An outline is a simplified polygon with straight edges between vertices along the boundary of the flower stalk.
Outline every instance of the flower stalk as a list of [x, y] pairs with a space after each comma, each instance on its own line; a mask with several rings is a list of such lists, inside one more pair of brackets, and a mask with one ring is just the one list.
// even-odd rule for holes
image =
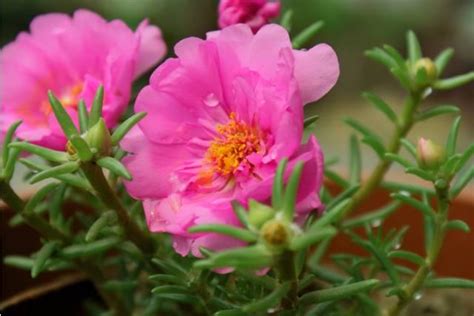
[[132, 220], [127, 211], [114, 192], [107, 181], [100, 167], [93, 163], [84, 163], [81, 167], [86, 177], [92, 185], [98, 196], [107, 207], [115, 211], [118, 219], [123, 228], [128, 239], [129, 239], [147, 255], [152, 255], [154, 252], [154, 245], [152, 239], [140, 229], [136, 223]]
[[427, 250], [427, 254], [425, 260], [424, 265], [420, 266], [413, 277], [402, 289], [404, 295], [398, 296], [398, 302], [389, 309], [387, 313], [388, 316], [395, 316], [399, 315], [406, 305], [412, 301], [417, 292], [419, 292], [428, 276], [432, 270], [440, 252], [446, 233], [446, 226], [448, 217], [449, 201], [448, 196], [449, 188], [437, 189], [437, 197], [438, 211], [435, 217], [434, 238], [430, 246]]
[[24, 205], [24, 203], [21, 199], [14, 191], [8, 183], [3, 180], [0, 180], [0, 198], [13, 210], [17, 212], [19, 212], [23, 209]]
[[[416, 110], [418, 107], [422, 99], [422, 91], [411, 93], [406, 100], [402, 115], [399, 122], [396, 126], [396, 130], [392, 136], [387, 149], [387, 153], [394, 154], [398, 153], [401, 147], [401, 140], [407, 135], [414, 123]], [[384, 178], [393, 161], [387, 158], [383, 158], [378, 164], [367, 179], [354, 194], [339, 220], [341, 221], [348, 216], [380, 185]]]
[[279, 254], [274, 256], [274, 267], [279, 279], [282, 284], [289, 281], [289, 289], [285, 297], [283, 297], [281, 304], [285, 310], [291, 310], [295, 308], [297, 304], [298, 296], [298, 277], [296, 272], [295, 259], [295, 252], [286, 250]]

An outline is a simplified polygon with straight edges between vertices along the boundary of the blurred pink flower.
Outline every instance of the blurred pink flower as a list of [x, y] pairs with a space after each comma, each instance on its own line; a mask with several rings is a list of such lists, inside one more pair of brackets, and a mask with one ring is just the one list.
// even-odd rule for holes
[[221, 0], [219, 4], [219, 18], [218, 23], [220, 28], [224, 28], [233, 24], [244, 23], [250, 26], [254, 33], [273, 18], [277, 17], [280, 13], [280, 9], [281, 5], [279, 0]]
[[53, 114], [47, 98], [47, 91], [51, 89], [56, 94], [72, 117], [77, 121], [77, 102], [83, 98], [89, 108], [98, 85], [103, 85], [105, 92], [104, 116], [108, 127], [113, 127], [126, 107], [129, 100], [133, 80], [156, 64], [165, 54], [166, 48], [158, 28], [143, 21], [134, 32], [120, 20], [108, 22], [93, 12], [78, 9], [72, 17], [65, 14], [54, 13], [35, 17], [30, 26], [30, 33], [22, 32], [15, 41], [5, 46], [0, 53], [0, 65], [2, 80], [0, 87], [0, 131], [5, 131], [11, 123], [17, 120], [23, 121], [17, 132], [19, 138], [54, 149], [64, 149], [66, 140]]
[[323, 180], [323, 158], [321, 150], [313, 135], [306, 144], [301, 145], [303, 129], [303, 105], [318, 100], [332, 88], [340, 74], [336, 55], [329, 45], [320, 44], [307, 51], [294, 51], [285, 29], [277, 25], [266, 25], [254, 35], [248, 26], [239, 24], [208, 34], [206, 40], [195, 38], [184, 39], [175, 46], [176, 58], [168, 59], [152, 74], [149, 85], [139, 92], [135, 105], [135, 110], [149, 113], [126, 137], [121, 144], [130, 154], [124, 161], [134, 180], [125, 184], [131, 196], [143, 200], [148, 227], [152, 232], [167, 232], [173, 235], [175, 250], [184, 256], [190, 251], [199, 257], [199, 247], [204, 246], [215, 250], [238, 246], [241, 242], [215, 234], [189, 234], [187, 229], [195, 224], [214, 223], [239, 225], [229, 203], [235, 199], [245, 204], [250, 197], [264, 203], [270, 199], [273, 180], [278, 162], [285, 157], [289, 158], [288, 174], [298, 160], [305, 163], [298, 196], [297, 212], [302, 220], [310, 211], [322, 207], [318, 195]]

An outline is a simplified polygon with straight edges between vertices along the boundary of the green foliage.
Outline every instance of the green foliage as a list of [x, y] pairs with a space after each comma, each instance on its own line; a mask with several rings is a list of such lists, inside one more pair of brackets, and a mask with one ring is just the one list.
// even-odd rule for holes
[[472, 280], [456, 278], [439, 278], [435, 279], [431, 279], [426, 281], [425, 286], [429, 288], [461, 288], [474, 289], [474, 281]]
[[111, 141], [112, 140], [112, 145], [118, 145], [121, 139], [140, 121], [146, 116], [146, 112], [140, 112], [133, 115], [122, 123], [117, 127], [112, 135]]
[[43, 171], [39, 172], [33, 176], [30, 180], [31, 183], [35, 183], [46, 179], [51, 177], [60, 175], [73, 173], [79, 169], [79, 164], [76, 162], [66, 162], [66, 163], [59, 165], [56, 166]]
[[39, 250], [37, 254], [34, 262], [31, 269], [31, 276], [34, 278], [45, 268], [46, 262], [51, 256], [54, 252], [58, 246], [60, 244], [56, 241], [50, 241], [46, 243], [45, 243], [41, 249]]
[[96, 92], [91, 109], [89, 116], [89, 120], [88, 125], [89, 129], [95, 125], [100, 119], [102, 115], [103, 102], [104, 98], [104, 90], [103, 85], [99, 86]]
[[256, 242], [257, 238], [256, 234], [248, 230], [243, 229], [225, 225], [213, 224], [202, 224], [204, 225], [199, 225], [191, 227], [188, 231], [191, 233], [208, 232], [212, 232], [225, 235], [236, 238], [243, 241], [248, 242]]
[[416, 116], [416, 120], [419, 121], [423, 121], [436, 116], [441, 115], [454, 113], [458, 114], [460, 110], [458, 107], [451, 105], [442, 105], [434, 107], [433, 107], [420, 113]]
[[52, 162], [67, 162], [67, 154], [64, 152], [52, 150], [39, 146], [24, 142], [12, 142], [8, 147], [12, 148], [16, 148], [39, 156], [43, 158]]
[[304, 125], [303, 125], [305, 129], [309, 127], [315, 123], [319, 118], [319, 115], [315, 115], [305, 118], [304, 123]]
[[319, 290], [312, 292], [306, 294], [301, 297], [300, 302], [303, 305], [313, 304], [328, 301], [336, 300], [340, 300], [353, 295], [358, 294], [362, 292], [370, 290], [377, 285], [380, 281], [375, 279], [371, 279], [350, 284], [344, 285], [334, 288]]
[[293, 46], [296, 50], [301, 48], [315, 37], [315, 36], [324, 26], [324, 22], [322, 21], [317, 21], [306, 28], [302, 31], [296, 36], [294, 38], [292, 41]]
[[103, 168], [108, 170], [115, 174], [115, 175], [120, 176], [127, 180], [132, 180], [132, 176], [131, 175], [122, 163], [118, 160], [114, 158], [110, 157], [104, 157], [97, 160], [96, 163]]
[[390, 106], [381, 99], [381, 98], [374, 94], [369, 92], [365, 92], [364, 94], [363, 92], [363, 98], [364, 97], [368, 100], [389, 119], [392, 123], [397, 124], [397, 120], [398, 120], [397, 116]]
[[[447, 153], [434, 168], [418, 163], [417, 147], [406, 139], [409, 131], [416, 123], [444, 114], [459, 114], [459, 107], [447, 104], [420, 110], [420, 103], [434, 90], [453, 89], [474, 80], [473, 71], [450, 78], [440, 78], [453, 54], [452, 48], [443, 51], [433, 60], [423, 56], [420, 44], [412, 31], [407, 34], [407, 57], [388, 45], [367, 51], [366, 55], [385, 66], [407, 93], [407, 100], [402, 110], [369, 91], [362, 96], [386, 117], [395, 134], [388, 142], [362, 122], [349, 118], [344, 121], [356, 132], [349, 140], [348, 173], [334, 169], [336, 161], [326, 161], [324, 176], [340, 188], [323, 187], [319, 195], [325, 206], [324, 210], [316, 210], [302, 223], [296, 208], [299, 183], [304, 169], [303, 162], [289, 163], [287, 158], [280, 160], [274, 177], [271, 201], [232, 201], [232, 207], [239, 225], [201, 224], [188, 228], [188, 234], [214, 233], [242, 241], [242, 247], [218, 251], [200, 247], [200, 258], [182, 257], [174, 253], [172, 239], [162, 234], [149, 234], [141, 205], [127, 195], [123, 182], [133, 178], [121, 161], [126, 154], [119, 146], [121, 140], [145, 117], [146, 113], [137, 113], [126, 119], [110, 134], [102, 117], [104, 89], [99, 87], [89, 113], [83, 100], [78, 103], [79, 131], [60, 102], [52, 93], [48, 94], [52, 109], [68, 140], [68, 146], [61, 152], [14, 139], [14, 135], [21, 122], [14, 123], [6, 133], [1, 154], [0, 174], [1, 198], [15, 206], [17, 212], [10, 222], [12, 226], [26, 224], [37, 230], [42, 238], [42, 247], [30, 256], [6, 256], [4, 264], [29, 270], [33, 278], [44, 272], [68, 269], [80, 269], [95, 282], [110, 308], [128, 315], [186, 314], [207, 315], [264, 315], [271, 312], [286, 315], [379, 315], [383, 312], [372, 294], [395, 296], [397, 303], [384, 313], [394, 316], [424, 288], [474, 288], [472, 280], [452, 278], [435, 278], [434, 264], [447, 231], [471, 232], [469, 225], [460, 219], [449, 219], [449, 205], [474, 178], [474, 168], [469, 163], [474, 153], [474, 144], [463, 150], [457, 147], [461, 118], [455, 118], [442, 151]], [[402, 248], [402, 241], [409, 228], [387, 229], [384, 222], [403, 205], [413, 207], [423, 217], [425, 253], [421, 254]], [[17, 160], [31, 170], [27, 177], [31, 183], [54, 179], [40, 188], [25, 204], [8, 186]], [[351, 213], [380, 186], [390, 192], [391, 202], [357, 216]], [[383, 177], [393, 163], [400, 164], [409, 175], [426, 181], [431, 187], [385, 181]], [[351, 242], [365, 251], [363, 255], [344, 253], [326, 254], [333, 240], [340, 235], [348, 236]], [[367, 145], [377, 156], [379, 161], [368, 178], [363, 176], [361, 143]], [[323, 22], [315, 22], [293, 39], [294, 48], [308, 44], [323, 26]], [[41, 157], [46, 162], [36, 162], [30, 159], [18, 159], [22, 151]], [[286, 29], [291, 27], [291, 10], [281, 19]], [[319, 117], [314, 115], [303, 122], [307, 131]], [[62, 211], [71, 201], [75, 205], [71, 216]], [[216, 273], [215, 269], [231, 271], [228, 275]], [[96, 313], [105, 312], [99, 307], [90, 307]], [[406, 267], [406, 262], [416, 266], [416, 271]]]
[[[0, 165], [1, 169], [0, 178], [6, 178], [8, 181], [11, 177], [12, 171], [14, 164], [10, 163], [10, 166], [8, 166], [10, 161], [15, 160], [14, 157], [10, 155], [10, 145], [14, 137], [14, 133], [18, 128], [22, 121], [17, 121], [12, 124], [8, 129], [4, 136], [3, 143], [1, 150], [1, 161]], [[9, 176], [5, 176], [8, 174]]]

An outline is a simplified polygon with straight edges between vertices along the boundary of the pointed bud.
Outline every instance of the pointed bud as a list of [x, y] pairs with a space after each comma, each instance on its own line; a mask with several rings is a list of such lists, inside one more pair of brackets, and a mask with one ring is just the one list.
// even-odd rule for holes
[[438, 73], [435, 63], [429, 58], [419, 58], [421, 59], [417, 60], [414, 66], [414, 73], [416, 74], [419, 70], [423, 69], [426, 73], [427, 77], [427, 82], [431, 83], [437, 79]]
[[93, 126], [89, 130], [85, 135], [85, 139], [91, 148], [91, 149], [95, 149], [99, 156], [107, 156], [110, 154], [112, 145], [110, 133], [103, 119], [104, 118], [100, 118], [98, 122]]
[[249, 211], [248, 220], [251, 225], [257, 228], [260, 228], [263, 224], [269, 220], [274, 217], [275, 213], [274, 209], [269, 206], [260, 203], [252, 199], [250, 200], [249, 201]]
[[441, 146], [428, 139], [420, 138], [417, 147], [417, 159], [418, 163], [421, 168], [430, 169], [437, 169], [446, 159], [446, 150]]
[[278, 219], [274, 219], [266, 222], [263, 226], [260, 232], [261, 236], [264, 241], [266, 245], [275, 250], [283, 250], [289, 243], [293, 235], [293, 233], [289, 226], [285, 221]]

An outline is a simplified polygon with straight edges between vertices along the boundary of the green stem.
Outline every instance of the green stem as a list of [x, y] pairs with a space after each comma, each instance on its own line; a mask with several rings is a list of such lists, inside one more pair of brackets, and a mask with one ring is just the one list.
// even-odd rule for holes
[[298, 280], [296, 272], [295, 257], [295, 253], [291, 251], [285, 250], [284, 252], [275, 256], [275, 270], [277, 274], [278, 278], [281, 283], [290, 281], [290, 289], [287, 295], [282, 301], [282, 307], [286, 310], [291, 310], [295, 308], [297, 303], [298, 297]]
[[2, 180], [0, 180], [0, 198], [13, 210], [17, 212], [19, 212], [23, 209], [24, 205], [24, 203], [21, 199], [13, 190], [9, 184]]
[[53, 227], [39, 215], [32, 212], [25, 212], [24, 209], [25, 204], [22, 200], [11, 187], [7, 182], [1, 181], [0, 184], [0, 195], [2, 198], [11, 209], [18, 213], [21, 213], [23, 219], [28, 225], [34, 229], [42, 236], [48, 239], [64, 239], [65, 235], [60, 231]]
[[84, 163], [81, 167], [86, 177], [96, 192], [98, 196], [107, 207], [115, 211], [120, 222], [125, 231], [126, 236], [130, 240], [147, 255], [152, 255], [154, 252], [154, 245], [152, 239], [140, 229], [138, 225], [131, 219], [127, 211], [110, 186], [105, 177], [101, 168], [93, 163]]
[[403, 287], [404, 296], [400, 297], [396, 305], [394, 305], [389, 309], [388, 314], [390, 316], [395, 316], [399, 315], [406, 305], [413, 300], [413, 298], [422, 287], [427, 277], [432, 270], [441, 249], [446, 233], [445, 225], [447, 221], [447, 215], [449, 207], [449, 201], [447, 197], [448, 189], [437, 190], [438, 204], [438, 211], [435, 220], [435, 224], [434, 239], [427, 251], [427, 253], [424, 266], [420, 266], [413, 278]]
[[201, 314], [206, 315], [212, 315], [208, 307], [208, 302], [212, 296], [209, 291], [208, 288], [208, 278], [210, 274], [210, 271], [202, 271], [201, 269], [197, 284], [196, 285], [196, 291], [199, 295], [200, 301], [201, 311], [200, 309]]
[[[340, 221], [347, 217], [350, 214], [380, 185], [386, 173], [389, 169], [393, 161], [383, 158], [378, 164], [365, 182], [361, 186], [357, 192], [353, 195], [351, 201], [344, 211], [343, 216], [340, 217]], [[387, 153], [397, 154], [400, 149], [401, 145], [400, 140], [406, 136], [413, 125], [415, 112], [421, 100], [421, 93], [411, 93], [408, 98], [405, 105], [400, 122], [397, 124], [395, 132], [392, 137], [387, 148]]]

